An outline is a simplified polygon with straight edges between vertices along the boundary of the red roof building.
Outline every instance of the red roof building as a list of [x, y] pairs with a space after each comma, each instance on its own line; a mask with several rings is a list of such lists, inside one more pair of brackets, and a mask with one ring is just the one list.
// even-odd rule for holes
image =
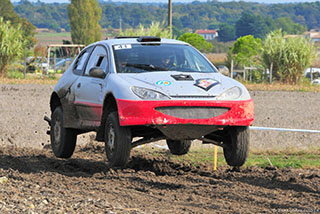
[[218, 38], [218, 34], [216, 30], [196, 30], [196, 32], [195, 33], [202, 36], [202, 38], [203, 36], [205, 40], [214, 40], [217, 36]]

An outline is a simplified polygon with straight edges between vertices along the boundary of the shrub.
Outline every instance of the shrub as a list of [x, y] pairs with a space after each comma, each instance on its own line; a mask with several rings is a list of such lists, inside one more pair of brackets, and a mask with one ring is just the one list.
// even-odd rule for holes
[[303, 77], [303, 73], [306, 68], [310, 66], [312, 61], [316, 57], [316, 52], [313, 44], [306, 39], [302, 37], [295, 37], [285, 38], [285, 37], [281, 30], [277, 30], [268, 34], [263, 46], [263, 50], [261, 56], [263, 62], [266, 68], [270, 67], [271, 63], [273, 63], [273, 75], [276, 79], [286, 83], [295, 84]]

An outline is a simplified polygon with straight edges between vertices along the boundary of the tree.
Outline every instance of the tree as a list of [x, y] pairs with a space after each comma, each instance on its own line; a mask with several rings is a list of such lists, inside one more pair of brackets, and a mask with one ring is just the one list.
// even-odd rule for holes
[[257, 64], [258, 61], [257, 57], [259, 54], [261, 50], [262, 46], [261, 39], [257, 38], [256, 40], [252, 35], [248, 35], [243, 37], [238, 38], [231, 49], [232, 54], [235, 54], [235, 60], [241, 65], [245, 66], [249, 66]]
[[68, 7], [68, 15], [70, 24], [72, 41], [77, 44], [83, 44], [87, 45], [100, 40], [102, 36], [101, 31], [101, 26], [99, 25], [99, 21], [101, 17], [102, 10], [99, 5], [99, 3], [95, 0], [71, 0], [71, 4]]
[[281, 30], [277, 30], [268, 34], [263, 46], [263, 50], [261, 54], [263, 62], [267, 68], [268, 68], [272, 62], [274, 66], [273, 71], [274, 76], [280, 81], [292, 84], [296, 84], [300, 80], [303, 75], [304, 70], [309, 67], [316, 54], [315, 46], [306, 39], [302, 37], [285, 38]]
[[11, 0], [0, 0], [0, 17], [3, 17], [4, 22], [5, 21], [10, 21], [11, 25], [16, 27], [20, 26], [23, 33], [24, 40], [26, 40], [26, 48], [32, 48], [36, 42], [36, 39], [34, 38], [35, 32], [35, 26], [32, 25], [27, 19], [23, 18], [22, 18], [14, 11], [14, 7], [10, 1]]
[[0, 76], [5, 76], [7, 73], [7, 68], [8, 64], [12, 62], [15, 58], [21, 56], [25, 47], [26, 43], [23, 37], [23, 33], [20, 26], [13, 26], [9, 21], [5, 21], [1, 16], [0, 18]]
[[172, 38], [172, 36], [169, 30], [170, 29], [165, 28], [158, 22], [152, 22], [151, 26], [147, 29], [146, 30], [142, 24], [139, 25], [139, 29], [135, 30], [131, 29], [126, 29], [125, 32], [120, 32], [120, 36], [154, 36], [162, 38]]
[[275, 20], [275, 25], [277, 29], [282, 29], [282, 31], [287, 33], [288, 34], [301, 34], [307, 30], [306, 27], [300, 24], [296, 23], [294, 23], [290, 17], [280, 17]]
[[219, 41], [224, 42], [235, 40], [236, 36], [235, 31], [235, 27], [236, 26], [227, 24], [224, 24], [220, 25], [218, 33], [219, 33], [219, 38], [218, 36]]
[[243, 13], [243, 14], [240, 19], [236, 22], [236, 27], [235, 25], [236, 31], [236, 36], [239, 37], [248, 35], [252, 35], [256, 38], [264, 38], [270, 31], [274, 29], [274, 23], [272, 19], [267, 17], [264, 17], [260, 15], [256, 15], [247, 13]]
[[185, 33], [179, 37], [178, 40], [186, 42], [198, 49], [199, 51], [204, 52], [209, 52], [211, 51], [213, 47], [211, 43], [207, 42], [203, 37], [197, 34], [193, 33]]

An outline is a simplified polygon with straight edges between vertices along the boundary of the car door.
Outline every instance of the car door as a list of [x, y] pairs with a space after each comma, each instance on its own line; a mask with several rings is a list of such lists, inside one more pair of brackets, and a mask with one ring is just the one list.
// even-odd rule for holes
[[103, 94], [103, 90], [105, 86], [104, 78], [94, 77], [90, 76], [90, 69], [95, 68], [101, 68], [107, 75], [108, 71], [108, 60], [107, 51], [105, 47], [101, 45], [97, 45], [94, 49], [87, 63], [84, 74], [75, 82], [75, 104], [79, 117], [81, 121], [81, 126], [84, 127], [93, 128], [99, 126], [102, 113]]
[[72, 75], [71, 73], [67, 79], [67, 81], [64, 90], [67, 91], [65, 97], [61, 98], [62, 106], [63, 104], [64, 114], [64, 123], [65, 127], [74, 128], [80, 128], [80, 125], [79, 116], [76, 110], [76, 108], [74, 104], [75, 100], [75, 82], [76, 82], [78, 78], [82, 76], [84, 72], [85, 66], [91, 53], [93, 49], [93, 46], [85, 48], [85, 49], [78, 55], [73, 64], [72, 71]]

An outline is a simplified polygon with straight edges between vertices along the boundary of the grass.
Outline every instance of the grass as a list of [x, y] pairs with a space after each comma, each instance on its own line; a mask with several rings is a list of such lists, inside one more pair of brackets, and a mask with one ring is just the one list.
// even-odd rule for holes
[[314, 85], [303, 83], [295, 85], [292, 85], [275, 82], [271, 84], [265, 83], [254, 83], [244, 82], [246, 83], [242, 83], [247, 87], [248, 90], [253, 91], [290, 91], [309, 92], [320, 92], [320, 86], [318, 85]]
[[44, 75], [31, 73], [27, 73], [25, 79], [23, 74], [21, 71], [13, 70], [8, 72], [7, 77], [0, 77], [0, 84], [38, 84], [51, 85], [55, 85], [60, 77], [62, 75], [56, 74]]
[[[319, 157], [320, 153], [320, 148], [312, 151], [273, 151], [263, 152], [251, 151], [245, 164], [244, 167], [248, 167], [252, 166], [263, 167], [271, 166], [271, 163], [274, 167], [281, 168], [286, 168], [290, 167], [295, 168], [315, 168], [320, 169], [320, 161]], [[205, 164], [206, 165], [213, 165], [214, 161], [214, 153], [213, 148], [192, 148], [188, 154], [181, 156], [177, 156], [169, 154], [168, 151], [160, 150], [152, 150], [152, 154], [155, 156], [164, 155], [168, 155], [171, 160], [181, 161], [184, 162], [188, 162], [196, 166]], [[223, 153], [222, 148], [218, 148], [218, 166], [227, 166]], [[146, 147], [145, 149], [150, 149]]]
[[57, 33], [51, 32], [39, 32], [41, 33], [37, 33], [36, 36], [35, 36], [38, 41], [38, 44], [45, 46], [51, 44], [62, 44], [63, 42], [63, 40], [67, 40], [71, 41], [71, 33], [69, 32], [59, 32], [61, 33], [55, 32]]

